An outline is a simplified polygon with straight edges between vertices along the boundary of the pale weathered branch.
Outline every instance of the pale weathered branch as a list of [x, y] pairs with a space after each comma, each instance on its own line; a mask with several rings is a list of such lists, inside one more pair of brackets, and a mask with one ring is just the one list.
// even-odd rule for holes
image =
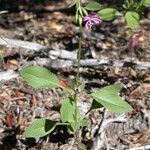
[[[50, 67], [57, 68], [68, 67], [73, 66], [77, 66], [77, 52], [75, 51], [71, 52], [66, 50], [53, 50], [49, 49], [45, 46], [36, 43], [24, 41], [5, 38], [0, 38], [0, 45], [3, 45], [7, 47], [13, 48], [17, 48], [21, 50], [21, 54], [25, 56], [27, 52], [32, 53], [41, 51], [42, 53], [45, 50], [49, 51], [47, 55], [51, 58], [55, 58], [55, 60], [43, 58], [40, 59], [35, 61], [29, 62], [29, 64], [36, 64], [45, 66], [45, 65], [49, 64]], [[108, 58], [106, 59], [89, 59], [81, 60], [81, 66], [86, 67], [90, 67], [102, 65], [105, 65], [119, 67], [134, 67], [140, 69], [150, 69], [150, 62], [141, 62], [139, 61], [129, 62], [118, 60], [111, 60]]]
[[5, 81], [10, 80], [17, 77], [18, 75], [18, 73], [12, 70], [6, 70], [8, 71], [0, 72], [0, 82], [1, 82]]
[[150, 145], [146, 145], [144, 146], [138, 147], [127, 149], [130, 150], [149, 150], [150, 149]]
[[[134, 67], [140, 69], [150, 69], [150, 62], [137, 62], [139, 61], [132, 63], [134, 62], [128, 62], [116, 60], [117, 61], [112, 61], [108, 59], [100, 59], [102, 60], [94, 59], [84, 59], [86, 60], [81, 60], [81, 67], [92, 67], [104, 65], [107, 66], [124, 67]], [[77, 65], [77, 60], [67, 60], [59, 59], [55, 59], [51, 60], [53, 59], [44, 58], [41, 58], [37, 59], [33, 61], [31, 61], [21, 67], [24, 67], [33, 65], [37, 65], [50, 67], [59, 69], [60, 68], [69, 67], [73, 66], [71, 67], [76, 67]]]
[[127, 118], [126, 118], [125, 114], [123, 114], [115, 118], [111, 118], [109, 119], [103, 118], [104, 120], [101, 125], [99, 129], [98, 133], [95, 139], [91, 150], [98, 150], [103, 149], [108, 146], [107, 144], [108, 136], [107, 138], [105, 131], [106, 133], [106, 130], [110, 124], [115, 123], [120, 123], [122, 124], [127, 122]]
[[36, 52], [42, 50], [40, 49], [45, 49], [46, 47], [47, 46], [43, 46], [43, 45], [32, 42], [25, 41], [14, 39], [4, 38], [0, 37], [0, 45], [1, 45], [11, 48], [23, 49], [24, 50], [25, 49], [27, 51], [35, 51]]

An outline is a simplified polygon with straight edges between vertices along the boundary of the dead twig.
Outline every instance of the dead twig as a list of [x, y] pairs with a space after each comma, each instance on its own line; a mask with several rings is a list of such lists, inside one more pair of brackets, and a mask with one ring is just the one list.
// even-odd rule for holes
[[0, 38], [0, 45], [2, 45], [10, 48], [14, 48], [23, 49], [24, 50], [25, 49], [27, 51], [35, 51], [36, 52], [42, 50], [40, 49], [44, 49], [47, 47], [40, 44], [32, 42], [25, 41], [14, 39], [4, 38]]
[[[150, 62], [138, 62], [140, 61], [133, 62], [129, 62], [117, 60], [111, 61], [113, 60], [105, 59], [100, 59], [102, 60], [94, 59], [87, 59], [83, 60], [82, 58], [81, 63], [81, 67], [92, 67], [104, 65], [104, 66], [108, 66], [123, 67], [131, 67], [141, 69], [150, 69]], [[21, 67], [22, 68], [29, 66], [36, 65], [45, 66], [53, 68], [57, 68], [57, 69], [61, 68], [70, 67], [76, 67], [77, 65], [77, 60], [71, 60], [55, 59], [39, 58], [33, 61], [28, 62]]]
[[[30, 62], [27, 64], [25, 66], [37, 64], [43, 66], [47, 65], [48, 63], [50, 67], [55, 68], [60, 68], [73, 66], [77, 66], [77, 52], [70, 52], [66, 50], [52, 50], [47, 48], [47, 47], [40, 44], [35, 43], [26, 41], [16, 40], [17, 39], [0, 38], [0, 45], [1, 45], [12, 48], [16, 48], [22, 50], [22, 55], [26, 55], [28, 53], [32, 53], [41, 51], [42, 52], [45, 50], [49, 51], [48, 54], [48, 56], [52, 59], [41, 58], [34, 61]], [[81, 66], [85, 67], [89, 67], [102, 65], [106, 65], [118, 67], [134, 67], [140, 69], [150, 69], [150, 62], [142, 62], [138, 61], [130, 62], [118, 60], [111, 60], [108, 58], [106, 59], [89, 59], [81, 60]]]
[[108, 139], [105, 132], [109, 124], [110, 125], [112, 123], [123, 123], [127, 122], [127, 120], [125, 114], [123, 114], [119, 116], [118, 117], [109, 119], [105, 119], [102, 123], [100, 129], [99, 127], [99, 131], [97, 131], [98, 134], [95, 140], [94, 141], [93, 145], [91, 150], [95, 150], [102, 149], [106, 147], [107, 147], [108, 150], [108, 146], [109, 147], [107, 143], [108, 143]]
[[150, 149], [150, 145], [146, 145], [144, 146], [133, 148], [127, 149], [130, 150], [149, 150]]
[[18, 77], [18, 73], [12, 70], [6, 70], [8, 71], [0, 72], [0, 82], [7, 81]]

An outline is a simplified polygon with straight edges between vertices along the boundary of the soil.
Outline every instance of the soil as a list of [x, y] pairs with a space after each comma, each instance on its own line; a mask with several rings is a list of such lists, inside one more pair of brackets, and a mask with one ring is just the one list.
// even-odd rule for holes
[[[40, 90], [36, 90], [31, 87], [20, 77], [3, 82], [0, 82], [0, 149], [7, 150], [27, 150], [25, 149], [34, 150], [60, 150], [65, 148], [73, 137], [72, 133], [64, 126], [62, 127], [57, 127], [55, 131], [51, 134], [42, 138], [28, 138], [26, 139], [21, 136], [27, 126], [32, 123], [35, 118], [45, 118], [56, 121], [60, 121], [60, 116], [59, 112], [61, 101], [63, 97], [62, 90], [58, 89], [55, 91], [48, 89]], [[17, 2], [8, 0], [7, 3], [0, 1], [0, 5], [1, 10], [9, 10], [7, 12], [0, 14], [0, 38], [6, 38], [35, 42], [46, 46], [50, 49], [56, 49], [72, 51], [77, 51], [78, 45], [79, 27], [75, 24], [74, 17], [75, 10], [67, 7], [69, 3], [67, 0], [51, 2], [52, 1], [39, 1], [36, 3], [32, 1], [23, 1]], [[115, 131], [108, 134], [108, 143], [105, 143], [107, 148], [121, 150], [143, 146], [150, 145], [150, 71], [149, 67], [144, 69], [139, 69], [132, 66], [124, 67], [104, 66], [92, 67], [82, 67], [80, 71], [80, 81], [86, 83], [86, 91], [90, 92], [98, 88], [115, 83], [120, 83], [124, 86], [120, 94], [133, 106], [133, 111], [126, 114], [129, 118], [134, 118], [135, 123], [134, 130], [123, 133], [115, 138], [114, 136], [119, 128], [118, 126], [113, 126], [113, 129], [107, 128], [108, 132], [111, 130]], [[149, 11], [146, 9], [145, 16], [141, 21], [139, 26], [132, 35], [130, 30], [127, 26], [123, 17], [118, 18], [110, 23], [104, 21], [102, 24], [94, 26], [92, 30], [88, 31], [84, 28], [83, 31], [82, 52], [81, 57], [83, 59], [89, 59], [93, 58], [98, 59], [104, 59], [106, 58], [112, 60], [150, 62], [150, 28]], [[21, 65], [37, 58], [49, 58], [47, 54], [49, 50], [41, 51], [30, 56], [23, 56], [19, 53], [14, 53], [8, 54], [7, 51], [8, 47], [0, 46], [4, 60], [0, 59], [0, 72], [6, 71], [10, 69], [18, 72]], [[101, 120], [103, 109], [95, 109], [86, 117], [90, 119], [90, 125], [80, 130], [86, 149], [91, 149], [97, 136], [95, 131]], [[47, 68], [59, 76], [59, 78], [69, 84], [71, 79], [75, 77], [76, 73], [76, 68], [72, 67], [57, 69], [50, 66]], [[85, 96], [80, 102], [86, 105], [91, 100], [86, 100]], [[116, 117], [117, 115], [109, 112], [108, 117]], [[109, 1], [104, 3], [107, 7]]]

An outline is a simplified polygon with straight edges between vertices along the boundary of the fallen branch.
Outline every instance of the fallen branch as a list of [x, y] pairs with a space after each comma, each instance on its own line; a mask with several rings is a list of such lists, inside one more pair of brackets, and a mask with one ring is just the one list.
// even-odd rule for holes
[[144, 146], [139, 147], [128, 149], [129, 150], [149, 150], [150, 149], [150, 145], [146, 145]]
[[[18, 40], [14, 39], [16, 40], [5, 38], [0, 38], [0, 45], [3, 45], [7, 47], [20, 49], [22, 55], [26, 55], [28, 53], [32, 53], [41, 51], [41, 52], [45, 53], [45, 55], [50, 57], [52, 59], [53, 57], [53, 60], [42, 58], [38, 60], [30, 62], [28, 63], [32, 65], [32, 63], [35, 64], [42, 65], [44, 66], [48, 64], [52, 67], [55, 68], [60, 68], [64, 67], [77, 66], [77, 52], [75, 51], [71, 52], [66, 50], [53, 50], [49, 49], [45, 46], [36, 43]], [[140, 69], [150, 69], [150, 62], [139, 62], [141, 61], [130, 62], [118, 60], [111, 60], [108, 58], [104, 59], [100, 59], [102, 60], [96, 59], [89, 59], [81, 60], [81, 66], [86, 67], [90, 67], [102, 65], [105, 65], [119, 67], [134, 67]], [[48, 53], [43, 51], [49, 51], [48, 54], [46, 54]], [[57, 59], [58, 58], [60, 59]], [[66, 60], [63, 60], [64, 59]]]
[[12, 70], [6, 70], [8, 71], [0, 72], [0, 82], [6, 81], [16, 78], [18, 75], [18, 73]]
[[15, 39], [11, 39], [5, 38], [0, 37], [0, 44], [1, 46], [5, 46], [9, 48], [15, 48], [24, 50], [29, 51], [35, 51], [36, 52], [42, 50], [40, 49], [44, 49], [47, 47], [40, 44], [32, 42], [24, 41]]
[[[99, 130], [97, 135], [95, 139], [91, 150], [105, 149], [106, 146], [107, 148], [108, 136], [107, 138], [105, 131], [106, 133], [106, 129], [109, 127], [107, 126], [113, 123], [119, 123], [123, 124], [127, 122], [127, 118], [126, 118], [125, 114], [123, 114], [115, 118], [106, 119], [104, 116], [103, 120], [104, 119], [99, 129], [97, 130]], [[111, 132], [113, 131], [108, 131]]]
[[[133, 63], [134, 62], [130, 62], [115, 60], [117, 61], [112, 61], [108, 59], [100, 59], [102, 60], [94, 59], [84, 59], [86, 60], [81, 60], [81, 67], [93, 67], [103, 65], [107, 66], [124, 67], [132, 67], [140, 69], [150, 69], [150, 62], [141, 62], [137, 61]], [[56, 69], [67, 67], [76, 67], [77, 65], [77, 60], [69, 60], [55, 59], [51, 60], [53, 59], [43, 58], [39, 58], [33, 61], [27, 62], [28, 63], [22, 66], [23, 68], [29, 66], [36, 65], [45, 66], [53, 68], [58, 68]]]
[[6, 10], [2, 10], [4, 11], [0, 11], [0, 15], [7, 13], [9, 12]]
[[56, 58], [67, 59], [72, 60], [76, 60], [77, 58], [77, 51], [73, 51], [73, 52], [65, 50], [60, 50], [54, 49], [56, 50], [49, 50], [48, 55], [51, 59], [51, 57]]
[[[24, 64], [18, 69], [21, 70], [23, 68], [30, 66], [37, 66], [35, 65], [44, 66], [50, 68], [61, 69], [59, 68], [72, 67], [76, 67], [77, 65], [77, 60], [68, 60], [56, 59], [54, 60], [46, 58], [40, 58], [33, 61], [30, 61], [25, 64]], [[126, 62], [127, 63], [129, 64], [131, 63], [131, 67], [133, 63], [130, 62], [117, 61], [103, 60], [91, 59], [87, 59], [85, 60], [81, 60], [81, 67], [93, 67], [103, 65], [109, 65], [117, 67], [125, 67]], [[0, 81], [5, 81], [10, 80], [17, 77], [18, 75], [17, 73], [12, 70], [8, 70], [0, 73]], [[149, 69], [150, 67], [150, 63], [148, 62], [138, 62], [134, 64], [134, 67], [140, 69]]]
[[[92, 66], [103, 65], [107, 65], [119, 67], [133, 67], [141, 69], [149, 69], [150, 67], [150, 62], [143, 62], [137, 61], [133, 62], [117, 60], [111, 60], [108, 58], [104, 59], [89, 59], [81, 60], [81, 66]], [[77, 52], [72, 52], [64, 50], [50, 50], [48, 55], [50, 58], [55, 57], [55, 58], [68, 59], [73, 61], [77, 60]], [[76, 65], [75, 63], [74, 65]]]

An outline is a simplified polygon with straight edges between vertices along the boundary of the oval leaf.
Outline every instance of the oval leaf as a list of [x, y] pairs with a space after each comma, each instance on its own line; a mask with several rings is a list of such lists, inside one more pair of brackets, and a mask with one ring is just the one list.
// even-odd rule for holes
[[76, 1], [73, 1], [69, 4], [69, 8], [73, 7], [76, 3]]
[[61, 106], [60, 112], [61, 114], [61, 118], [62, 122], [67, 122], [71, 123], [74, 122], [74, 117], [75, 109], [75, 105], [74, 101], [70, 100], [72, 99], [70, 98], [71, 99], [67, 98], [63, 100]]
[[86, 5], [85, 9], [92, 11], [96, 11], [101, 9], [102, 5], [96, 2], [90, 2]]
[[101, 18], [102, 18], [102, 20], [106, 21], [110, 21], [116, 18], [116, 17], [121, 15], [116, 9], [112, 8], [107, 8], [103, 9], [97, 12], [97, 16]]
[[140, 19], [140, 15], [136, 12], [132, 11], [128, 11], [125, 15], [125, 18], [129, 27], [133, 29], [137, 27], [139, 24]]
[[38, 137], [42, 137], [50, 133], [54, 130], [56, 126], [56, 122], [50, 120], [44, 119], [37, 119], [27, 128], [26, 129], [24, 133], [23, 132], [23, 137], [29, 138], [31, 137], [35, 138]]
[[27, 81], [28, 84], [35, 88], [39, 89], [48, 87], [49, 88], [55, 88], [59, 86], [60, 86], [59, 83], [59, 81], [56, 75], [52, 73], [47, 69], [43, 67], [37, 66], [32, 66], [30, 67], [29, 67], [22, 69], [20, 73], [21, 73], [21, 75], [25, 81]]
[[150, 7], [150, 0], [143, 0], [143, 5], [146, 7]]
[[84, 119], [80, 120], [80, 126], [85, 127], [83, 126], [88, 126], [89, 123], [87, 119]]
[[92, 110], [94, 109], [98, 109], [103, 107], [103, 105], [98, 102], [97, 101], [93, 99], [92, 104], [90, 108], [87, 113], [88, 113]]
[[107, 86], [91, 94], [92, 97], [98, 102], [104, 106], [104, 107], [113, 112], [128, 112], [132, 110], [132, 107], [119, 96], [118, 95], [118, 94], [121, 89], [120, 85], [116, 84], [116, 85]]

